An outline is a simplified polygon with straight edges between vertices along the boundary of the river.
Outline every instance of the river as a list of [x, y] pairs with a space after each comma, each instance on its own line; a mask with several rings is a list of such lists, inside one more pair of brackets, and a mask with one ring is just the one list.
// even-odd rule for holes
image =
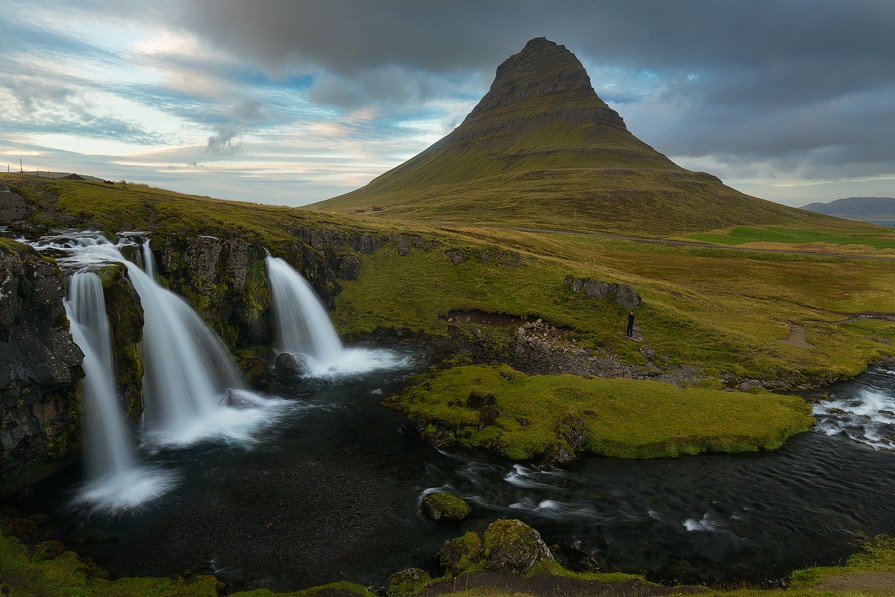
[[[167, 471], [178, 481], [172, 491], [140, 508], [110, 515], [72, 507], [83, 473], [75, 466], [38, 485], [17, 506], [26, 511], [48, 513], [47, 523], [67, 545], [123, 576], [214, 572], [231, 590], [264, 587], [283, 592], [342, 579], [383, 587], [391, 574], [407, 566], [432, 567], [432, 556], [446, 539], [483, 527], [498, 517], [520, 518], [538, 529], [549, 544], [560, 545], [571, 562], [588, 556], [605, 571], [643, 572], [656, 581], [776, 587], [791, 569], [838, 562], [858, 549], [860, 540], [882, 533], [895, 534], [895, 454], [890, 452], [895, 420], [895, 373], [878, 368], [829, 390], [834, 402], [816, 408], [819, 425], [773, 452], [636, 461], [592, 457], [567, 470], [541, 470], [479, 454], [437, 451], [406, 431], [402, 417], [379, 404], [386, 395], [398, 391], [421, 366], [410, 353], [394, 369], [303, 382], [312, 395], [293, 402], [287, 412], [245, 441], [207, 441], [190, 447], [143, 450], [139, 455], [145, 465]], [[473, 515], [462, 523], [443, 525], [426, 520], [418, 510], [422, 494], [438, 488], [467, 498], [473, 505]]]

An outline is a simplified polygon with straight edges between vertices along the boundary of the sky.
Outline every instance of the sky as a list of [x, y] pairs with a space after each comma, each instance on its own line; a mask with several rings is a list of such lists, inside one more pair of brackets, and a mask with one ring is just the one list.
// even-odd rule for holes
[[629, 131], [685, 168], [713, 173], [738, 191], [792, 206], [853, 196], [895, 196], [895, 3], [890, 0], [347, 0], [0, 0], [0, 163], [10, 170], [70, 172], [139, 183], [192, 194], [275, 205], [301, 206], [349, 192], [417, 154], [458, 126], [491, 86], [497, 66], [532, 38], [543, 36], [571, 50], [585, 66], [597, 95], [623, 116]]

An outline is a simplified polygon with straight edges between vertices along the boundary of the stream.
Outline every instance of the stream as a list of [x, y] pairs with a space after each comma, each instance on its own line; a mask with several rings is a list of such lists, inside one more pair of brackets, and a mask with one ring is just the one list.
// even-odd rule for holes
[[[403, 417], [380, 405], [384, 397], [399, 390], [421, 366], [412, 354], [403, 354], [390, 369], [303, 381], [312, 394], [279, 410], [276, 420], [244, 439], [213, 439], [183, 448], [163, 446], [137, 452], [142, 463], [175, 478], [172, 490], [141, 507], [110, 514], [77, 507], [76, 496], [84, 474], [77, 465], [32, 488], [28, 499], [16, 505], [24, 511], [45, 513], [62, 542], [121, 576], [214, 573], [232, 590], [258, 588], [285, 591], [341, 580], [383, 587], [391, 574], [411, 565], [434, 570], [432, 557], [445, 540], [471, 530], [481, 531], [497, 517], [519, 518], [538, 529], [548, 544], [560, 546], [571, 563], [588, 556], [603, 569], [645, 573], [651, 580], [733, 586], [744, 582], [763, 587], [778, 586], [792, 569], [837, 563], [859, 549], [860, 541], [881, 533], [895, 534], [895, 454], [890, 453], [895, 407], [895, 373], [879, 368], [829, 389], [831, 400], [815, 407], [817, 429], [794, 438], [778, 451], [740, 455], [721, 454], [643, 461], [588, 457], [569, 469], [542, 470], [480, 454], [437, 451], [405, 430]], [[460, 524], [437, 524], [422, 517], [419, 507], [421, 496], [437, 488], [465, 497], [473, 506], [473, 514]]]

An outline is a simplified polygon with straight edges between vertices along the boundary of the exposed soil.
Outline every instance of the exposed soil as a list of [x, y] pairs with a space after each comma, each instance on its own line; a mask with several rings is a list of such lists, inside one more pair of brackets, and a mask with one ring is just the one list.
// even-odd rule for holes
[[863, 591], [869, 591], [884, 594], [895, 594], [895, 572], [858, 572], [840, 576], [831, 576], [824, 579], [816, 586], [816, 590], [858, 592]]
[[794, 324], [790, 324], [790, 329], [789, 336], [781, 342], [794, 346], [802, 348], [813, 349], [816, 347], [807, 341], [807, 330], [802, 326]]
[[586, 377], [649, 379], [680, 385], [695, 385], [702, 381], [702, 374], [699, 368], [668, 364], [666, 358], [656, 354], [638, 326], [634, 326], [634, 332], [630, 340], [642, 345], [639, 350], [646, 360], [645, 365], [636, 365], [622, 361], [612, 352], [604, 349], [584, 348], [575, 341], [572, 330], [553, 326], [548, 322], [534, 318], [527, 319], [478, 311], [451, 312], [448, 322], [449, 330], [455, 340], [447, 351], [453, 355], [464, 354], [473, 361], [482, 363], [501, 362], [529, 375], [571, 374]]
[[707, 588], [686, 586], [671, 588], [636, 580], [617, 582], [587, 581], [548, 575], [536, 575], [530, 578], [526, 578], [487, 571], [478, 571], [455, 578], [437, 582], [418, 594], [423, 597], [433, 597], [478, 588], [483, 594], [506, 595], [529, 595], [535, 597], [649, 597], [668, 595], [693, 594], [707, 592]]

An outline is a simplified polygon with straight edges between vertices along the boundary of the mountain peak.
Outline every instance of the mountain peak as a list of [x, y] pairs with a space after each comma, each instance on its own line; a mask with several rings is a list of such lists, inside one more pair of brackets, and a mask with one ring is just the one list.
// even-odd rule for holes
[[497, 67], [495, 78], [488, 92], [469, 114], [464, 124], [493, 116], [502, 117], [506, 108], [518, 107], [525, 101], [536, 101], [540, 107], [549, 107], [551, 99], [560, 99], [567, 108], [574, 102], [577, 110], [586, 110], [587, 114], [581, 114], [573, 120], [593, 119], [625, 128], [623, 119], [600, 99], [594, 90], [587, 72], [575, 55], [564, 46], [551, 41], [543, 36], [529, 40], [521, 51], [509, 57]]
[[376, 205], [376, 217], [412, 221], [580, 230], [656, 236], [723, 228], [734, 225], [802, 221], [804, 212], [743, 195], [709, 174], [685, 170], [629, 132], [620, 116], [598, 97], [581, 62], [570, 50], [541, 36], [527, 42], [522, 50], [501, 62], [488, 92], [457, 128], [425, 150], [354, 191], [307, 207], [324, 211], [364, 213]]

